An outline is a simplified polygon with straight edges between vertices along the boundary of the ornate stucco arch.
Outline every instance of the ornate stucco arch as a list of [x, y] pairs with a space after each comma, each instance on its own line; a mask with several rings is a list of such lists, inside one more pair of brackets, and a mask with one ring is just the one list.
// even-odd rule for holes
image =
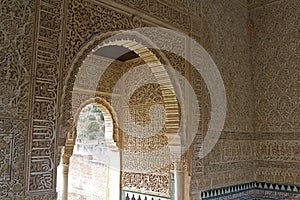
[[[166, 120], [165, 121], [165, 136], [167, 137], [169, 146], [171, 150], [176, 152], [176, 154], [180, 153], [181, 146], [180, 137], [178, 133], [179, 127], [179, 122], [180, 114], [178, 101], [175, 90], [178, 91], [174, 86], [169, 73], [165, 68], [164, 64], [171, 66], [166, 57], [162, 52], [156, 49], [154, 44], [149, 43], [149, 38], [142, 38], [141, 35], [129, 35], [124, 37], [114, 38], [114, 40], [105, 40], [119, 33], [119, 31], [110, 31], [95, 36], [84, 45], [80, 49], [74, 58], [65, 80], [63, 91], [60, 121], [62, 121], [60, 129], [64, 134], [60, 136], [65, 142], [59, 144], [64, 145], [63, 160], [67, 165], [69, 157], [72, 155], [76, 137], [76, 123], [78, 114], [82, 107], [92, 100], [88, 100], [85, 102], [86, 99], [92, 99], [97, 95], [92, 95], [88, 98], [82, 99], [83, 101], [79, 107], [73, 107], [72, 102], [72, 92], [76, 83], [78, 73], [83, 62], [90, 53], [104, 46], [115, 45], [127, 48], [136, 53], [149, 67], [151, 71], [156, 78], [158, 83], [163, 83], [161, 88], [164, 104]], [[117, 150], [118, 142], [117, 138], [120, 137], [114, 131], [109, 143]], [[117, 120], [113, 120], [114, 127], [118, 127]], [[109, 103], [104, 100], [101, 105], [106, 105]], [[113, 113], [113, 108], [111, 108], [109, 113]], [[154, 48], [148, 49], [149, 45]], [[105, 107], [110, 109], [110, 106]], [[97, 101], [97, 98], [93, 99]]]
[[[127, 39], [121, 39], [123, 38], [110, 41], [102, 45], [103, 46], [116, 45], [125, 47], [133, 51], [142, 58], [149, 67], [156, 78], [158, 83], [161, 84], [160, 86], [162, 93], [166, 115], [166, 129], [165, 134], [168, 138], [168, 142], [171, 143], [178, 142], [177, 145], [180, 145], [179, 140], [176, 140], [177, 134], [179, 127], [179, 108], [178, 103], [173, 84], [167, 71], [164, 65], [156, 55], [149, 49], [142, 44], [143, 41], [139, 41]], [[162, 52], [157, 52], [159, 53], [163, 56]]]
[[[161, 51], [157, 50], [154, 51], [144, 46], [149, 46], [148, 42], [149, 38], [141, 38], [141, 35], [131, 35], [122, 39], [122, 37], [111, 41], [107, 39], [121, 32], [117, 31], [110, 31], [105, 33], [95, 36], [84, 45], [78, 52], [71, 64], [71, 66], [66, 77], [64, 86], [63, 88], [62, 101], [60, 121], [62, 121], [60, 129], [62, 133], [61, 137], [63, 138], [73, 134], [74, 126], [74, 114], [72, 106], [72, 93], [73, 87], [76, 81], [76, 76], [83, 61], [87, 56], [89, 54], [96, 49], [106, 46], [113, 45], [122, 46], [133, 51], [142, 58], [149, 67], [159, 83], [164, 83], [161, 88], [165, 104], [164, 104], [166, 115], [166, 129], [165, 133], [168, 138], [168, 141], [176, 146], [180, 146], [180, 140], [177, 134], [179, 127], [179, 122], [180, 114], [179, 107], [174, 87], [167, 71], [165, 68], [164, 64], [170, 65], [167, 58]], [[67, 117], [63, 115], [67, 113]], [[131, 38], [134, 36], [134, 39]], [[105, 43], [101, 42], [105, 41]], [[153, 49], [155, 49], [154, 45]]]

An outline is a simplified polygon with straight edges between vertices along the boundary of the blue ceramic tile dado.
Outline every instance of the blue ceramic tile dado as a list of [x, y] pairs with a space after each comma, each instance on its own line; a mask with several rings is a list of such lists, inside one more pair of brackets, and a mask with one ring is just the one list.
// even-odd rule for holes
[[211, 200], [213, 199], [224, 200], [240, 199], [238, 200], [270, 199], [276, 199], [293, 200], [300, 199], [300, 186], [298, 185], [276, 184], [277, 183], [254, 182], [250, 182], [248, 183], [240, 184], [204, 191], [201, 192], [201, 200]]

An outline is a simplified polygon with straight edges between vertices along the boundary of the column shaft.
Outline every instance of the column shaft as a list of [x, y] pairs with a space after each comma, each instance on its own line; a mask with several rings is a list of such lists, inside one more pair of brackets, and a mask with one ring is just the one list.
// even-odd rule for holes
[[67, 164], [62, 164], [62, 173], [63, 175], [62, 180], [61, 195], [60, 199], [63, 200], [68, 200], [68, 179], [69, 169], [69, 165]]

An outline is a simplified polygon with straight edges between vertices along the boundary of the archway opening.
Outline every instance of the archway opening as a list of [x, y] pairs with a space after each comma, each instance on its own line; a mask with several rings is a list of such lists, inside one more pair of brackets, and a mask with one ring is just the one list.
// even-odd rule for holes
[[120, 183], [120, 156], [119, 151], [114, 139], [114, 134], [118, 134], [115, 124], [116, 124], [116, 120], [112, 114], [113, 112], [109, 104], [101, 98], [91, 98], [84, 102], [79, 106], [75, 115], [74, 133], [72, 138], [67, 138], [66, 143], [62, 151], [62, 162], [58, 167], [58, 171], [61, 176], [58, 176], [58, 199], [64, 200], [95, 199], [105, 200], [110, 199], [119, 199]]
[[105, 138], [105, 128], [104, 117], [100, 109], [95, 104], [89, 104], [83, 108], [79, 114], [77, 122], [77, 137], [72, 156], [70, 159], [69, 170], [68, 195], [68, 199], [72, 200], [83, 199], [89, 199], [106, 200], [108, 172], [107, 163], [108, 165], [108, 153]]

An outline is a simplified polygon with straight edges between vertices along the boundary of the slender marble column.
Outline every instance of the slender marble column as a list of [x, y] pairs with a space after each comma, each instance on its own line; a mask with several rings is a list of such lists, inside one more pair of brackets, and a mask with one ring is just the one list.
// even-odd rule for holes
[[63, 200], [68, 200], [68, 180], [69, 168], [69, 164], [62, 164], [62, 175], [63, 173], [62, 181], [61, 194], [60, 199]]
[[184, 170], [183, 163], [181, 160], [174, 162], [174, 172], [175, 190], [175, 196], [174, 194], [175, 200], [185, 200], [184, 197], [185, 190], [184, 183], [185, 182], [184, 177]]
[[73, 144], [69, 145], [67, 145], [63, 148], [62, 161], [62, 175], [63, 175], [62, 179], [61, 192], [60, 199], [63, 200], [68, 200], [68, 181], [69, 169], [70, 157], [72, 156], [73, 152]]
[[109, 153], [108, 170], [108, 180], [107, 195], [107, 199], [118, 200], [120, 199], [120, 154], [118, 150], [117, 149], [113, 151], [111, 150], [109, 150], [108, 155]]

